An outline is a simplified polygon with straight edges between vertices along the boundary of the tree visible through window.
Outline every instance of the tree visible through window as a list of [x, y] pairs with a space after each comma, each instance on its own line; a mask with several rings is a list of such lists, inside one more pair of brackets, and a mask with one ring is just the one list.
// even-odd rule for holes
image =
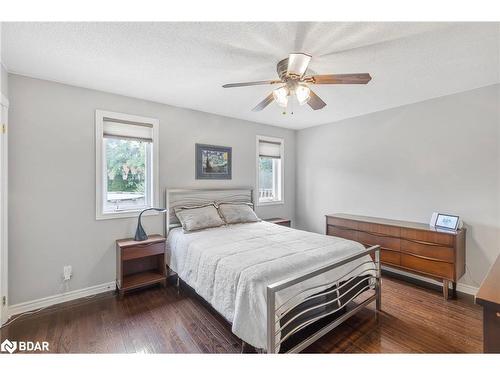
[[119, 210], [134, 207], [146, 207], [146, 192], [147, 160], [147, 150], [150, 143], [136, 140], [105, 138], [106, 161], [107, 189], [106, 205], [107, 210]]

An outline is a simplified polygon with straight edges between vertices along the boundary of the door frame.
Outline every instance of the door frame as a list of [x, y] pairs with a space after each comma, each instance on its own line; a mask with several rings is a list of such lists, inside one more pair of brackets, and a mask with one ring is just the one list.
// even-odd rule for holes
[[8, 134], [7, 130], [9, 101], [0, 91], [0, 325], [7, 321], [8, 317], [8, 231], [8, 143]]

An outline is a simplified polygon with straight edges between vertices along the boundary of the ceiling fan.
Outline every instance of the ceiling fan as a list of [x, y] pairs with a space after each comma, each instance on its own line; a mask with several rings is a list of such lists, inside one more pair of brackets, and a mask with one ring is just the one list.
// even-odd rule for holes
[[239, 87], [271, 84], [269, 85], [281, 84], [283, 85], [274, 90], [262, 101], [251, 110], [256, 111], [260, 111], [267, 107], [271, 102], [276, 101], [278, 105], [286, 108], [289, 101], [289, 97], [294, 95], [300, 105], [308, 104], [314, 110], [319, 110], [326, 106], [325, 102], [308, 87], [312, 84], [367, 84], [371, 79], [370, 73], [333, 74], [305, 76], [311, 57], [310, 55], [303, 53], [291, 53], [288, 58], [281, 60], [277, 65], [277, 71], [279, 79], [275, 80], [257, 81], [253, 82], [233, 83], [222, 85], [223, 88]]

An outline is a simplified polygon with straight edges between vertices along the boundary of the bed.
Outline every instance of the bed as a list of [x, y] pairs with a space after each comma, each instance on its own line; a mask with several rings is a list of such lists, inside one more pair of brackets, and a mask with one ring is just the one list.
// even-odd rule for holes
[[167, 233], [167, 266], [231, 324], [233, 333], [246, 343], [261, 352], [272, 353], [300, 351], [353, 315], [369, 303], [376, 302], [376, 312], [381, 309], [379, 246], [374, 246], [367, 249], [359, 243], [335, 237], [293, 229], [262, 221], [251, 223], [235, 224], [189, 232], [180, 228], [174, 212], [175, 207], [200, 204], [213, 201], [252, 202], [253, 192], [250, 188], [223, 190], [211, 190], [171, 189], [166, 192], [167, 211], [166, 229]]

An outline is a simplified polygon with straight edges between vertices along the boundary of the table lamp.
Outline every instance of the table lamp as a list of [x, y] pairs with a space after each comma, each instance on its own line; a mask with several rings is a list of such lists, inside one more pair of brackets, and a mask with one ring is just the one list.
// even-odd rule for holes
[[143, 241], [148, 239], [148, 237], [142, 226], [141, 221], [141, 217], [143, 213], [147, 211], [154, 210], [162, 213], [168, 211], [164, 208], [148, 208], [146, 209], [145, 209], [139, 214], [137, 227], [135, 235], [134, 240], [139, 241]]

